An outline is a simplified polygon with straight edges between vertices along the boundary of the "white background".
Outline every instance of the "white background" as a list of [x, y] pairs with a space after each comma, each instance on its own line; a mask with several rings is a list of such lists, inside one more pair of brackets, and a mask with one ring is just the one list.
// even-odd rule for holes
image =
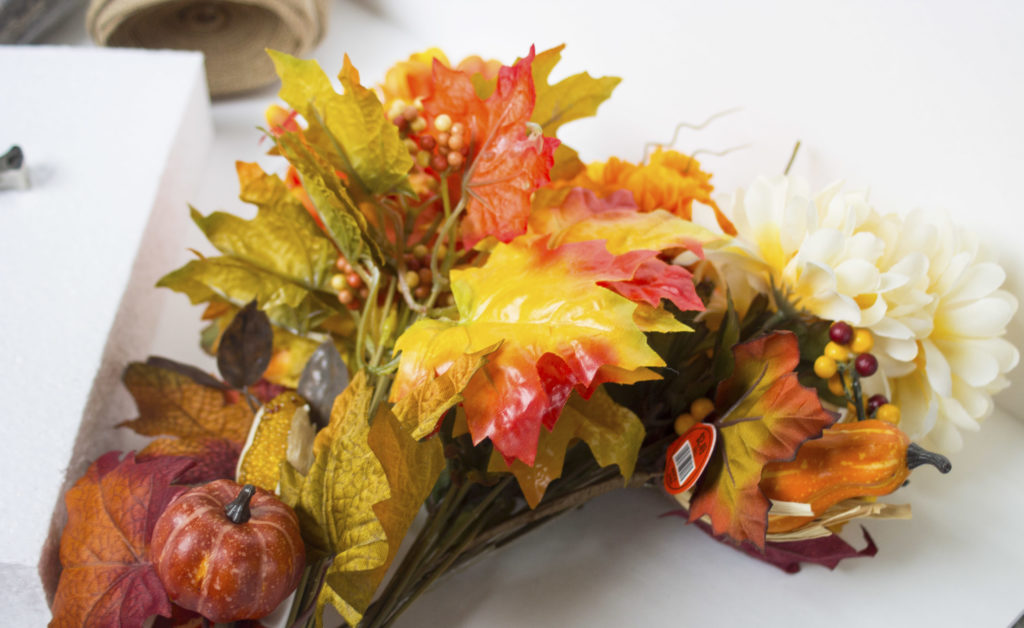
[[[535, 43], [539, 50], [567, 42], [557, 77], [582, 71], [625, 78], [597, 119], [572, 123], [561, 134], [588, 161], [614, 155], [639, 160], [645, 141], [669, 139], [677, 122], [697, 123], [712, 114], [741, 106], [742, 111], [700, 132], [685, 132], [675, 147], [687, 151], [749, 145], [746, 149], [703, 161], [721, 192], [747, 184], [755, 175], [781, 173], [796, 139], [804, 144], [794, 169], [819, 188], [838, 178], [870, 191], [879, 211], [944, 210], [985, 237], [986, 251], [1009, 269], [1008, 289], [1024, 295], [1024, 255], [1020, 185], [1024, 162], [1024, 2], [580, 2], [415, 2], [408, 0], [336, 2], [327, 41], [313, 54], [331, 74], [347, 51], [367, 83], [379, 79], [390, 64], [432, 44], [443, 47], [454, 61], [473, 52], [511, 62]], [[1024, 507], [1024, 426], [999, 411], [978, 435], [969, 435], [950, 476], [940, 477], [929, 468], [915, 472], [912, 484], [891, 499], [913, 502], [914, 520], [868, 524], [881, 549], [877, 558], [848, 561], [832, 572], [812, 567], [793, 577], [739, 555], [675, 519], [656, 519], [672, 505], [654, 493], [617, 494], [602, 499], [443, 582], [411, 610], [400, 625], [569, 625], [576, 626], [669, 625], [852, 625], [1006, 626], [1024, 609], [1024, 541], [1019, 533]], [[214, 104], [216, 140], [195, 205], [205, 213], [217, 209], [245, 211], [237, 199], [233, 160], [256, 160], [261, 153], [256, 128], [276, 90], [268, 89], [245, 98]], [[198, 311], [172, 298], [153, 351], [184, 360], [200, 360], [195, 345]], [[1024, 395], [1024, 369], [1018, 369], [1015, 388], [998, 398], [1014, 414]], [[84, 40], [80, 28], [68, 27], [52, 39], [75, 44]], [[1010, 328], [1018, 346], [1024, 332], [1019, 315]], [[187, 244], [202, 245], [196, 229]]]

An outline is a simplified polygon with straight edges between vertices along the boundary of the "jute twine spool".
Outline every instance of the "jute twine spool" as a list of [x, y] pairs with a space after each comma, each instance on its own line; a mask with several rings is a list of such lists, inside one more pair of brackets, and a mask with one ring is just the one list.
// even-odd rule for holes
[[277, 80], [273, 65], [264, 49], [270, 48], [298, 56], [308, 53], [322, 38], [326, 29], [328, 0], [91, 0], [86, 20], [88, 31], [98, 44], [108, 46], [198, 50], [204, 53], [209, 87], [212, 97], [224, 96], [259, 88]]

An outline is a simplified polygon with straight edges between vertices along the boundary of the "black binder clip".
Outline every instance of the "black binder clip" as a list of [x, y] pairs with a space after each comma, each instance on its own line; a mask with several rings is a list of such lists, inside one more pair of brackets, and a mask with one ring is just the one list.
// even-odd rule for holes
[[27, 189], [30, 185], [28, 174], [28, 169], [24, 160], [24, 154], [20, 146], [14, 145], [7, 152], [0, 157], [0, 189]]

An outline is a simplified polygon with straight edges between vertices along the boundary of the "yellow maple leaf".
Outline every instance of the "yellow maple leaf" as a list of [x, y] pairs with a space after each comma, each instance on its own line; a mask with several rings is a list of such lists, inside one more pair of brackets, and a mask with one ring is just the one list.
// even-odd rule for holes
[[[452, 288], [461, 318], [457, 323], [423, 319], [408, 329], [397, 341], [395, 350], [403, 352], [391, 399], [403, 399], [415, 387], [446, 371], [462, 356], [502, 343], [465, 387], [463, 404], [474, 443], [489, 437], [502, 456], [533, 465], [541, 424], [551, 430], [574, 387], [587, 397], [602, 382], [630, 383], [657, 376], [647, 368], [665, 365], [661, 359], [647, 344], [643, 329], [636, 320], [638, 304], [608, 288], [631, 280], [655, 254], [650, 251], [613, 256], [600, 241], [571, 243], [549, 249], [545, 238], [518, 238], [509, 244], [497, 244], [483, 267], [452, 271]], [[671, 325], [664, 317], [639, 317], [640, 321], [656, 319], [660, 329], [682, 331], [687, 328], [680, 324]]]
[[572, 440], [578, 438], [587, 443], [596, 461], [602, 466], [617, 464], [622, 475], [627, 481], [632, 476], [637, 456], [645, 434], [644, 426], [632, 411], [615, 403], [601, 387], [587, 401], [575, 393], [567, 403], [558, 422], [550, 432], [541, 431], [535, 464], [531, 467], [516, 459], [510, 466], [495, 450], [487, 470], [494, 472], [511, 472], [516, 478], [530, 506], [536, 508], [551, 481], [561, 476], [566, 450]]

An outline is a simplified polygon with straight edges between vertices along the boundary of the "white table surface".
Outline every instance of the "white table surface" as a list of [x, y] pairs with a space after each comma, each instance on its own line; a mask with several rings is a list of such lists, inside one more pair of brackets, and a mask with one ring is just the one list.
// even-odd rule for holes
[[[1008, 289], [1024, 295], [1024, 253], [1019, 172], [1024, 172], [1024, 7], [1020, 2], [864, 2], [839, 5], [816, 2], [474, 2], [336, 1], [328, 38], [312, 55], [332, 74], [347, 51], [367, 83], [382, 77], [389, 64], [430, 45], [442, 46], [453, 60], [474, 52], [510, 62], [535, 42], [539, 50], [564, 42], [568, 44], [555, 77], [583, 71], [625, 79], [597, 119], [569, 124], [562, 136], [588, 160], [615, 155], [639, 160], [645, 141], [667, 140], [678, 122], [696, 123], [715, 113], [742, 106], [742, 110], [703, 131], [684, 133], [676, 146], [686, 151], [748, 145], [744, 150], [703, 160], [721, 192], [747, 184], [755, 175], [780, 173], [797, 138], [804, 144], [794, 169], [819, 188], [840, 177], [856, 188], [870, 188], [878, 210], [903, 212], [918, 206], [945, 211], [985, 236], [986, 250], [1009, 269]], [[850, 560], [832, 572], [812, 566], [794, 577], [735, 553], [675, 519], [656, 518], [672, 506], [653, 491], [606, 496], [447, 579], [412, 609], [399, 625], [505, 626], [510, 625], [624, 626], [635, 625], [792, 625], [1007, 626], [1024, 610], [1024, 455], [1024, 423], [999, 409], [979, 434], [969, 435], [949, 477], [922, 468], [895, 499], [913, 503], [914, 520], [868, 523], [880, 550], [877, 558]], [[244, 98], [214, 103], [215, 143], [194, 205], [203, 210], [247, 211], [237, 199], [234, 160], [262, 160], [256, 128], [277, 90], [268, 88]], [[169, 299], [154, 347], [138, 349], [207, 365], [197, 347], [198, 311], [182, 297]], [[996, 400], [1012, 411], [1024, 397], [1024, 369], [1017, 369], [1014, 387]], [[49, 37], [52, 43], [88, 44], [81, 26], [68, 25]], [[1024, 330], [1019, 317], [1011, 324], [1011, 337], [1019, 346]], [[189, 246], [204, 247], [196, 229], [182, 247]]]

